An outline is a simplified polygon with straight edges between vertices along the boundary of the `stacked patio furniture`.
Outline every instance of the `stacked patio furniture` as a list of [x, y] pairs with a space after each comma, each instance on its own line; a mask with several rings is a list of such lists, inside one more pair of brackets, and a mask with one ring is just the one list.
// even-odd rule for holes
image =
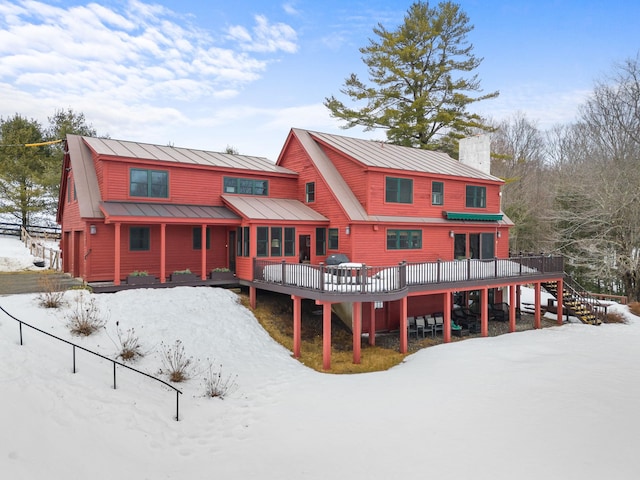
[[509, 308], [510, 310], [509, 304], [504, 302], [494, 303], [489, 304], [489, 318], [498, 321], [509, 321]]
[[472, 312], [467, 308], [463, 307], [457, 307], [452, 310], [452, 321], [459, 325], [470, 333], [478, 333], [480, 330], [479, 321], [477, 315]]

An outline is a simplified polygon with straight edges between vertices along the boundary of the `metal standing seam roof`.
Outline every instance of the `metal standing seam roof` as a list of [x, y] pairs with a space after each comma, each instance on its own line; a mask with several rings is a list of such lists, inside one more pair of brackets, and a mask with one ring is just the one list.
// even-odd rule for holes
[[222, 195], [222, 199], [234, 210], [238, 212], [244, 217], [251, 220], [263, 220], [268, 221], [275, 220], [298, 221], [323, 222], [328, 222], [329, 220], [319, 213], [297, 200], [265, 197], [258, 196]]
[[100, 209], [101, 196], [92, 155], [90, 150], [82, 141], [82, 137], [75, 135], [67, 135], [67, 148], [69, 153], [70, 163], [70, 167], [72, 171], [81, 218], [102, 218], [103, 215]]
[[500, 179], [457, 161], [445, 153], [395, 145], [377, 141], [367, 140], [317, 132], [308, 132], [311, 137], [321, 141], [344, 153], [367, 166], [374, 167], [461, 177], [475, 178], [483, 180], [502, 182]]
[[112, 217], [137, 217], [162, 218], [212, 220], [240, 220], [240, 217], [223, 206], [185, 205], [175, 204], [153, 203], [127, 202], [102, 202], [101, 206], [107, 218]]
[[308, 131], [301, 129], [291, 129], [298, 139], [322, 177], [333, 192], [339, 203], [344, 210], [349, 219], [353, 221], [368, 221], [368, 215], [364, 208], [346, 182], [335, 166], [312, 137]]
[[276, 173], [298, 175], [294, 171], [279, 166], [264, 157], [249, 156], [167, 146], [163, 146], [129, 141], [90, 137], [82, 137], [83, 141], [88, 145], [99, 155], [105, 155], [139, 159], [226, 168], [255, 171], [269, 173]]

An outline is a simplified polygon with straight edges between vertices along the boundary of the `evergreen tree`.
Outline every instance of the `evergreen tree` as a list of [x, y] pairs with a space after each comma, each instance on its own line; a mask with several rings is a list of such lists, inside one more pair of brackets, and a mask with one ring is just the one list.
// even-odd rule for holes
[[467, 93], [482, 91], [476, 74], [471, 74], [483, 60], [472, 55], [473, 45], [467, 42], [467, 35], [473, 28], [467, 16], [456, 3], [440, 2], [436, 8], [430, 8], [428, 1], [413, 3], [404, 18], [404, 23], [392, 32], [380, 24], [372, 30], [379, 40], [369, 40], [369, 45], [360, 49], [373, 86], [366, 85], [355, 73], [348, 77], [341, 92], [363, 107], [350, 108], [333, 96], [326, 98], [324, 104], [330, 111], [332, 116], [347, 121], [345, 128], [364, 126], [366, 130], [381, 128], [386, 130], [388, 139], [391, 143], [428, 149], [444, 149], [451, 152], [459, 139], [474, 131], [489, 131], [490, 127], [484, 124], [480, 116], [467, 111], [467, 107], [474, 102], [497, 97], [498, 91], [473, 98]]
[[8, 213], [16, 217], [24, 227], [28, 226], [33, 215], [46, 210], [52, 199], [47, 194], [46, 185], [51, 182], [50, 174], [53, 168], [52, 163], [55, 163], [47, 146], [26, 146], [45, 142], [42, 126], [35, 120], [29, 120], [16, 113], [13, 117], [0, 120], [0, 213]]

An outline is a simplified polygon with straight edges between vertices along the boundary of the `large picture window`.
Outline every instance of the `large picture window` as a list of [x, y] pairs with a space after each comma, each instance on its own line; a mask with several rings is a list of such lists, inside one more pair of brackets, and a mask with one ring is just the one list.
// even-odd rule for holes
[[286, 227], [284, 230], [285, 239], [284, 237], [284, 256], [296, 256], [295, 249], [295, 228], [291, 227]]
[[257, 257], [265, 257], [269, 255], [269, 227], [257, 227]]
[[316, 228], [316, 255], [321, 256], [326, 255], [326, 243], [327, 229], [323, 228]]
[[471, 208], [486, 208], [486, 187], [466, 185], [466, 207]]
[[339, 248], [339, 229], [335, 228], [330, 228], [328, 231], [328, 249], [331, 250], [338, 250]]
[[432, 184], [432, 205], [437, 205], [439, 206], [444, 204], [444, 182], [438, 182], [434, 181]]
[[[192, 233], [192, 244], [194, 250], [202, 250], [202, 227], [194, 227]], [[210, 249], [210, 233], [211, 233], [209, 228], [207, 228], [205, 233], [206, 237], [206, 249]]]
[[282, 227], [271, 227], [270, 255], [276, 257], [282, 255], [283, 242], [282, 235]]
[[422, 249], [422, 230], [387, 230], [387, 249], [392, 250], [415, 249]]
[[386, 177], [385, 196], [385, 201], [391, 203], [405, 203], [409, 204], [413, 202], [412, 198], [413, 180], [409, 179], [392, 177]]
[[161, 171], [141, 169], [130, 169], [130, 195], [139, 197], [168, 198], [168, 171]]
[[250, 253], [250, 227], [238, 227], [236, 232], [237, 238], [237, 256], [249, 257]]
[[268, 196], [268, 180], [261, 180], [241, 178], [231, 177], [224, 177], [223, 183], [224, 183], [223, 189], [224, 193], [230, 193], [250, 195]]
[[129, 227], [129, 247], [130, 251], [150, 251], [150, 229], [147, 227]]

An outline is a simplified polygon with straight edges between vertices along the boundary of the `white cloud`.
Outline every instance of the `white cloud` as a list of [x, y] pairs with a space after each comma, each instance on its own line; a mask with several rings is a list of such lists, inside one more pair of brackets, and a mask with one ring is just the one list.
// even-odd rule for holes
[[246, 28], [239, 26], [233, 26], [228, 29], [228, 35], [239, 42], [244, 50], [252, 52], [272, 52], [283, 51], [289, 53], [295, 53], [298, 49], [296, 31], [290, 26], [284, 23], [270, 24], [267, 18], [261, 15], [256, 15], [255, 18], [256, 25], [252, 28], [252, 35]]
[[165, 7], [131, 0], [123, 7], [113, 7], [92, 3], [71, 7], [62, 7], [56, 4], [30, 0], [11, 2], [0, 0], [0, 115], [9, 115], [16, 112], [34, 116], [42, 121], [56, 109], [66, 105], [81, 111], [96, 127], [117, 120], [119, 130], [133, 118], [154, 123], [189, 122], [191, 115], [175, 109], [164, 110], [164, 105], [175, 104], [186, 109], [193, 109], [187, 102], [195, 104], [236, 97], [241, 89], [260, 78], [269, 63], [269, 58], [256, 58], [252, 53], [295, 52], [296, 33], [290, 26], [280, 23], [273, 25], [263, 16], [258, 16], [251, 34], [243, 27], [234, 27], [235, 42], [231, 42], [220, 32], [208, 32], [194, 26]]

